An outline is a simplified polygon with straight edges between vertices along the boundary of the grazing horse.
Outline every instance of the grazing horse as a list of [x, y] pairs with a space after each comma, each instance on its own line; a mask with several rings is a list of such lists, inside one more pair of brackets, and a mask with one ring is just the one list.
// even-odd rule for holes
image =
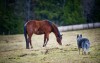
[[80, 53], [80, 48], [82, 48], [82, 54], [87, 54], [88, 53], [89, 54], [90, 43], [88, 39], [86, 38], [82, 38], [82, 35], [77, 35], [77, 43], [79, 51], [79, 55]]
[[61, 39], [62, 41], [62, 35], [60, 35], [60, 33], [56, 25], [53, 23], [47, 20], [31, 20], [27, 22], [24, 26], [24, 34], [26, 42], [26, 49], [29, 49], [29, 42], [32, 49], [33, 48], [31, 40], [32, 35], [34, 34], [39, 35], [44, 34], [44, 42], [43, 47], [45, 47], [49, 39], [49, 34], [52, 32], [55, 34], [57, 42], [60, 44], [58, 45], [62, 45]]

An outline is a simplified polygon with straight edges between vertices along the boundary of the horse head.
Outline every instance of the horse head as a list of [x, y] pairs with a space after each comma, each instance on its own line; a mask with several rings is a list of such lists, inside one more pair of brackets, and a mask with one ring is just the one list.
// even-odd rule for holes
[[62, 45], [62, 35], [61, 35], [57, 37], [57, 42], [60, 44], [58, 45]]

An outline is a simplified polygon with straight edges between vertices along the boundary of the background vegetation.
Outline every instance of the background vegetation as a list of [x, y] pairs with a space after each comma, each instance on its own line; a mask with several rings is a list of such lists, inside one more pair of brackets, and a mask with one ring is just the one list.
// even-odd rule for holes
[[23, 33], [23, 24], [29, 20], [33, 19], [37, 19], [39, 20], [43, 19], [47, 19], [57, 24], [58, 25], [69, 25], [85, 23], [96, 22], [100, 22], [99, 19], [100, 21], [100, 1], [98, 0], [87, 0], [89, 1], [85, 0], [0, 0], [0, 34], [14, 34]]

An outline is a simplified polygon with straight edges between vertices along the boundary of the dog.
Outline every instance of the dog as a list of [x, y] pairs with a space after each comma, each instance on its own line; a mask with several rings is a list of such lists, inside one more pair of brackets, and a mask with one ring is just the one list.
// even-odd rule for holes
[[90, 54], [89, 50], [90, 46], [90, 43], [88, 39], [86, 38], [82, 38], [82, 34], [79, 35], [78, 33], [77, 38], [77, 43], [79, 51], [79, 55], [80, 54], [80, 50], [82, 47], [82, 54], [86, 54], [84, 55], [89, 54]]

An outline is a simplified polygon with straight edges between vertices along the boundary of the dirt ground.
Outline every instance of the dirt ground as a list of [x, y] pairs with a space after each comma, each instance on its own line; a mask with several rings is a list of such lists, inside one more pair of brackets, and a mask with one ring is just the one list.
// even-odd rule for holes
[[[13, 35], [0, 35], [0, 63], [100, 63], [100, 28], [95, 28], [97, 29], [80, 30], [74, 31], [61, 32], [62, 35], [63, 33], [63, 37], [62, 41], [63, 45], [61, 46], [56, 42], [56, 38], [54, 34], [52, 32], [49, 36], [49, 41], [46, 47], [41, 47], [43, 46], [44, 36], [45, 35], [33, 35], [32, 38], [33, 49], [25, 49], [26, 47], [26, 43], [24, 37], [24, 35], [23, 34]], [[82, 34], [84, 38], [85, 37], [89, 39], [91, 44], [90, 49], [90, 54], [88, 55], [82, 55], [82, 52], [79, 56], [79, 51], [78, 53], [76, 38], [77, 34]]]

